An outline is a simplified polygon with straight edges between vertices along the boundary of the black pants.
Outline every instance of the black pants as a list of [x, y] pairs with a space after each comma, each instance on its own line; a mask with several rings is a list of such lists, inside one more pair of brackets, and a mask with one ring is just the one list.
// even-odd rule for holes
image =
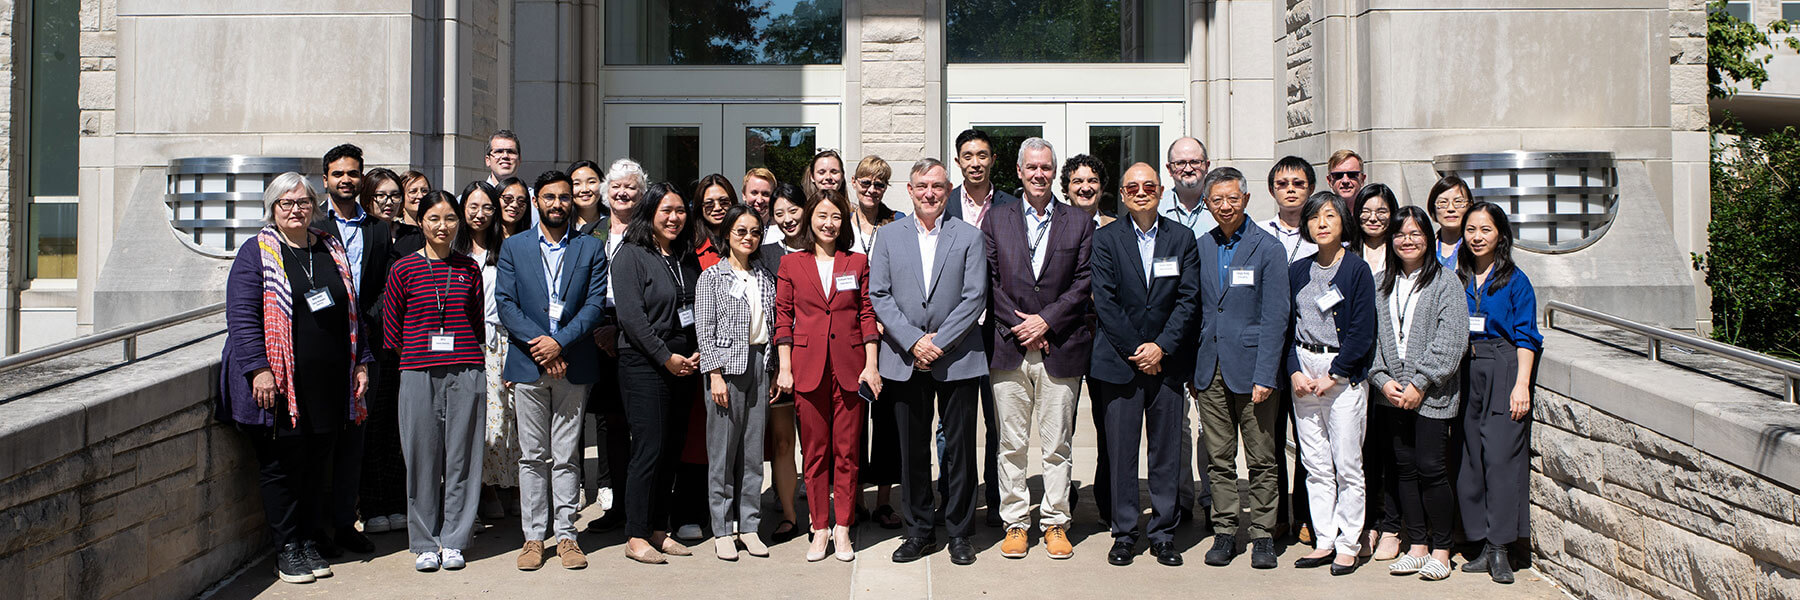
[[1501, 339], [1474, 340], [1470, 346], [1470, 357], [1464, 365], [1465, 384], [1462, 420], [1464, 445], [1457, 490], [1466, 539], [1472, 541], [1481, 540], [1505, 546], [1529, 534], [1528, 496], [1530, 417], [1515, 421], [1510, 417], [1510, 394], [1519, 374], [1517, 349]]
[[1138, 518], [1141, 511], [1137, 474], [1139, 439], [1147, 440], [1148, 477], [1152, 514], [1145, 531], [1153, 544], [1173, 541], [1177, 520], [1178, 488], [1181, 484], [1179, 470], [1183, 465], [1181, 458], [1181, 411], [1186, 407], [1181, 378], [1174, 380], [1138, 373], [1131, 383], [1117, 384], [1096, 381], [1092, 391], [1095, 412], [1104, 412], [1105, 426], [1096, 431], [1104, 431], [1111, 481], [1111, 531], [1115, 541], [1136, 542]]
[[[1100, 382], [1091, 378], [1084, 378], [1091, 403], [1090, 414], [1096, 438], [1097, 455], [1092, 483], [1092, 496], [1100, 516], [1108, 522], [1113, 521], [1112, 498], [1111, 465], [1106, 410], [1106, 404], [1100, 400]], [[1071, 500], [1077, 497], [1073, 489], [1070, 495]], [[1077, 403], [1080, 396], [1078, 390]]]
[[1404, 525], [1405, 539], [1411, 544], [1427, 544], [1432, 550], [1451, 549], [1455, 496], [1450, 484], [1448, 464], [1452, 419], [1438, 419], [1420, 416], [1415, 411], [1376, 406], [1378, 418], [1389, 420], [1387, 447], [1392, 450], [1395, 493], [1386, 505], [1395, 506]]
[[[363, 425], [365, 429], [360, 472], [360, 497], [357, 502], [358, 511], [366, 518], [405, 513], [407, 509], [405, 485], [407, 480], [404, 458], [399, 437], [398, 408], [398, 357], [390, 352], [382, 351], [377, 354], [378, 360], [370, 371], [372, 393], [367, 395], [368, 417]], [[334, 523], [341, 526], [349, 523]]]
[[353, 527], [358, 517], [358, 507], [362, 482], [362, 474], [367, 426], [366, 420], [364, 424], [347, 423], [343, 432], [337, 435], [330, 480], [331, 494], [328, 525], [334, 528]]
[[940, 454], [942, 474], [939, 483], [946, 486], [944, 515], [950, 537], [967, 537], [973, 535], [976, 476], [974, 450], [975, 410], [979, 395], [980, 379], [938, 382], [928, 373], [917, 373], [908, 381], [885, 380], [887, 389], [882, 401], [890, 406], [900, 448], [902, 498], [899, 512], [903, 515], [908, 537], [931, 537], [934, 531], [931, 456], [934, 408], [941, 416], [945, 443]]
[[635, 350], [621, 349], [618, 364], [619, 381], [631, 383], [621, 387], [622, 400], [629, 425], [631, 454], [627, 469], [624, 503], [626, 514], [626, 532], [630, 537], [647, 538], [655, 531], [668, 531], [669, 511], [674, 500], [673, 488], [675, 468], [680, 459], [690, 404], [698, 390], [696, 377], [676, 377]]
[[596, 478], [598, 487], [614, 489], [615, 500], [623, 493], [630, 452], [629, 429], [624, 416], [617, 376], [618, 360], [599, 351], [596, 369], [598, 374], [597, 380], [590, 388], [586, 407], [587, 413], [595, 418], [595, 431], [596, 439], [592, 441], [597, 448], [598, 457]]
[[[990, 514], [997, 515], [1000, 509], [998, 485], [998, 476], [999, 430], [991, 381], [988, 376], [982, 376], [975, 379], [978, 392], [982, 419], [985, 424], [981, 486], [982, 498]], [[945, 452], [943, 435], [940, 430], [938, 441], [940, 458]], [[940, 480], [937, 485], [937, 493], [944, 496], [947, 492], [945, 482]], [[942, 464], [939, 471], [946, 470]]]
[[[1417, 413], [1388, 406], [1370, 401], [1363, 451], [1366, 501], [1365, 530], [1387, 533], [1398, 533], [1402, 531], [1402, 519], [1397, 476], [1395, 441], [1405, 423], [1410, 423]], [[1380, 394], [1381, 390], [1370, 388], [1369, 394]]]
[[310, 539], [319, 539], [328, 523], [327, 513], [331, 498], [327, 491], [334, 450], [337, 445], [339, 434], [308, 434], [273, 437], [273, 430], [266, 428], [245, 428], [258, 463], [259, 486], [266, 518], [278, 544], [300, 543]]

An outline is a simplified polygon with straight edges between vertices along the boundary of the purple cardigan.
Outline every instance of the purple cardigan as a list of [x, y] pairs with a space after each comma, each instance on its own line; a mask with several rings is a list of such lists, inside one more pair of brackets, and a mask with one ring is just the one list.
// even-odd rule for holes
[[993, 369], [1018, 370], [1026, 353], [1009, 330], [1023, 321], [1013, 311], [1040, 315], [1050, 328], [1046, 336], [1050, 345], [1044, 356], [1045, 369], [1053, 377], [1076, 377], [1088, 374], [1093, 331], [1086, 324], [1091, 302], [1089, 262], [1095, 223], [1086, 213], [1059, 201], [1051, 200], [1052, 223], [1042, 243], [1049, 245], [1040, 277], [1033, 277], [1022, 201], [991, 207], [982, 222], [989, 268], [993, 332], [990, 365]]
[[[252, 238], [239, 247], [237, 255], [228, 273], [225, 306], [227, 336], [222, 355], [219, 403], [214, 417], [221, 421], [260, 426], [274, 426], [274, 412], [257, 406], [252, 392], [251, 373], [258, 369], [268, 368], [263, 331], [263, 284], [258, 243]], [[374, 360], [369, 343], [362, 343], [357, 364], [368, 364]], [[368, 340], [366, 319], [359, 319], [358, 339]], [[299, 377], [314, 374], [295, 374]]]

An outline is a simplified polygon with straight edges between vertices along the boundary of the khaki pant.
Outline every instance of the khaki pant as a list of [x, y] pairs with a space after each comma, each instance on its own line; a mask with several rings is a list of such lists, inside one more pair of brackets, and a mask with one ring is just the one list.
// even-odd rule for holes
[[1072, 440], [1081, 377], [1056, 378], [1047, 373], [1041, 352], [1034, 350], [1027, 353], [1018, 370], [994, 370], [991, 376], [1000, 431], [999, 467], [1000, 471], [1001, 518], [1009, 528], [1029, 526], [1030, 495], [1026, 463], [1031, 425], [1035, 420], [1042, 463], [1044, 497], [1040, 506], [1040, 526], [1068, 525], [1070, 518], [1070, 485], [1072, 478]]
[[1240, 437], [1245, 453], [1245, 460], [1249, 473], [1249, 509], [1251, 513], [1247, 537], [1251, 540], [1269, 538], [1276, 521], [1278, 487], [1276, 454], [1277, 448], [1274, 436], [1279, 400], [1273, 393], [1261, 404], [1252, 403], [1252, 395], [1230, 392], [1222, 378], [1222, 371], [1216, 371], [1214, 381], [1198, 394], [1198, 407], [1208, 459], [1207, 472], [1213, 492], [1212, 520], [1215, 532], [1223, 534], [1237, 534], [1240, 508], [1236, 460]]

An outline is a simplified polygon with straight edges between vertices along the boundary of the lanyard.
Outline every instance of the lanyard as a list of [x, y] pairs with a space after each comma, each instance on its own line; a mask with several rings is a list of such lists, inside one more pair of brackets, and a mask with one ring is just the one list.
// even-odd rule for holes
[[1489, 268], [1482, 276], [1481, 283], [1471, 280], [1470, 284], [1475, 296], [1475, 308], [1474, 313], [1478, 313], [1485, 317], [1485, 313], [1483, 313], [1481, 307], [1483, 300], [1485, 286], [1491, 286], [1492, 282], [1491, 278], [1493, 269], [1491, 264]]
[[1408, 335], [1407, 322], [1410, 311], [1415, 305], [1420, 291], [1417, 279], [1411, 279], [1408, 292], [1402, 300], [1396, 310], [1398, 322], [1397, 338], [1403, 347]]
[[[443, 280], [443, 284], [433, 289], [439, 320], [439, 326], [438, 330], [440, 334], [445, 331], [446, 313], [445, 299], [450, 295], [451, 278], [455, 273], [455, 267], [449, 264], [448, 257], [443, 260], [446, 266], [446, 274]], [[432, 266], [428, 257], [426, 266], [429, 275], [435, 275], [435, 267]]]
[[[1051, 223], [1051, 213], [1049, 212], [1052, 207], [1046, 206], [1045, 215], [1043, 219], [1037, 222], [1036, 229], [1033, 236], [1028, 241], [1028, 250], [1035, 256], [1036, 251], [1043, 241], [1049, 230]], [[1032, 215], [1028, 206], [1025, 210], [1027, 216]]]
[[540, 244], [540, 259], [546, 272], [551, 278], [547, 291], [552, 303], [561, 299], [562, 271], [566, 261], [566, 247], [563, 254], [559, 254], [553, 268], [547, 251]]
[[[298, 251], [294, 251], [297, 255], [294, 260], [299, 261], [306, 278], [304, 289], [308, 291], [312, 290], [312, 283], [314, 271], [310, 252], [300, 255]], [[291, 249], [288, 244], [283, 241], [282, 245], [284, 257]]]
[[671, 274], [678, 288], [678, 293], [676, 297], [677, 304], [681, 305], [686, 294], [685, 287], [685, 282], [677, 269], [676, 264], [667, 260], [675, 257], [671, 255], [663, 255], [662, 260], [664, 266]]

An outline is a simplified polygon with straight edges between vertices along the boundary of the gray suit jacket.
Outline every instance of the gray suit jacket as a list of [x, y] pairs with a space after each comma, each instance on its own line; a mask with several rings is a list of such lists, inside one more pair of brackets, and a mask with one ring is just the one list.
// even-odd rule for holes
[[1390, 307], [1390, 294], [1377, 292], [1378, 340], [1376, 354], [1369, 373], [1372, 401], [1382, 406], [1392, 406], [1379, 390], [1390, 381], [1398, 381], [1403, 386], [1410, 382], [1425, 394], [1417, 414], [1428, 418], [1447, 419], [1457, 417], [1460, 405], [1460, 364], [1468, 344], [1467, 324], [1469, 315], [1460, 280], [1453, 270], [1443, 269], [1418, 293], [1412, 314], [1408, 321], [1407, 358], [1400, 360], [1397, 349], [1397, 337]]
[[[702, 374], [721, 369], [724, 375], [742, 375], [748, 370], [750, 311], [747, 292], [743, 298], [730, 295], [731, 287], [737, 279], [728, 260], [722, 260], [701, 274], [696, 287], [695, 304], [695, 323], [700, 354], [699, 369]], [[759, 280], [764, 329], [772, 342], [775, 322], [775, 278], [759, 261], [751, 263], [751, 275]], [[753, 366], [766, 371], [773, 370], [775, 353], [766, 350], [772, 349], [772, 343], [765, 343], [765, 364]]]
[[937, 381], [953, 381], [979, 377], [988, 374], [988, 362], [976, 317], [988, 306], [987, 265], [982, 231], [959, 219], [940, 216], [938, 239], [931, 275], [933, 283], [929, 295], [925, 290], [916, 217], [908, 216], [880, 228], [870, 255], [869, 298], [878, 319], [885, 329], [879, 354], [879, 371], [885, 379], [908, 381], [916, 371], [910, 348], [925, 334], [935, 332], [934, 342], [945, 354], [932, 364], [931, 374]]

